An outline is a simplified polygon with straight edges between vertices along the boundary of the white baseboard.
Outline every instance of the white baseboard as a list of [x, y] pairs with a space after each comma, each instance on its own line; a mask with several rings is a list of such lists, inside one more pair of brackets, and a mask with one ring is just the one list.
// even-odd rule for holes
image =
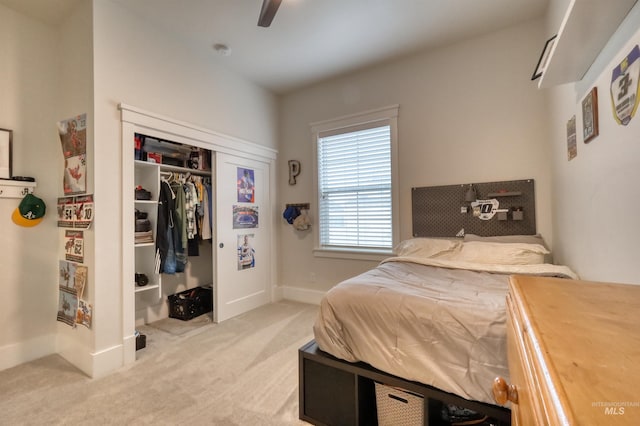
[[6, 369], [52, 354], [56, 352], [56, 334], [50, 334], [28, 340], [0, 347], [0, 371]]
[[325, 294], [325, 292], [316, 290], [307, 289], [296, 287], [292, 287], [282, 286], [281, 289], [283, 299], [305, 303], [319, 305], [322, 298]]
[[283, 287], [279, 286], [273, 286], [272, 289], [272, 302], [276, 302], [280, 301], [284, 298], [283, 293]]
[[62, 333], [57, 336], [57, 353], [91, 378], [98, 378], [103, 377], [123, 366], [125, 357], [123, 344], [119, 344], [105, 349], [94, 352], [76, 339], [73, 339], [69, 336]]
[[[91, 354], [93, 365], [92, 378], [98, 378], [103, 377], [113, 372], [124, 365], [125, 359], [124, 349], [125, 347], [122, 343]], [[135, 345], [135, 339], [133, 341]]]

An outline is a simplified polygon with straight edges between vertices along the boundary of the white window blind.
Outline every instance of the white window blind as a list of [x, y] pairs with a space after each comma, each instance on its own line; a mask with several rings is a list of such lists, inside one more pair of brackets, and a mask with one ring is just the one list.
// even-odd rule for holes
[[324, 247], [390, 249], [393, 243], [392, 205], [391, 136], [390, 125], [373, 124], [370, 128], [345, 129], [343, 133], [332, 132], [327, 135], [319, 134], [317, 151], [318, 159], [319, 219], [320, 245]]

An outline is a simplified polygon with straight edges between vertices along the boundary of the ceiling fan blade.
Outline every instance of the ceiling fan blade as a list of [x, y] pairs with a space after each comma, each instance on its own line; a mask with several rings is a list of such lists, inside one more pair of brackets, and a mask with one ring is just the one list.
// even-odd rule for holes
[[258, 22], [258, 26], [265, 27], [269, 27], [280, 5], [282, 0], [263, 0], [263, 4], [261, 10]]

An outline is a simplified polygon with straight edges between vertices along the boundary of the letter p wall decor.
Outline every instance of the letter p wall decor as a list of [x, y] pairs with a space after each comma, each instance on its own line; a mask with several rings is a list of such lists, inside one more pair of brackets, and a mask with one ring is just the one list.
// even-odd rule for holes
[[289, 174], [289, 185], [295, 185], [296, 183], [296, 177], [300, 174], [301, 170], [301, 168], [300, 161], [296, 160], [289, 160], [288, 162]]

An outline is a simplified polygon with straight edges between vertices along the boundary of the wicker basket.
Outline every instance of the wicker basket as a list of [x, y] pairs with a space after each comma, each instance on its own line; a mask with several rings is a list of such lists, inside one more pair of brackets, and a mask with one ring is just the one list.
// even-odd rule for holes
[[378, 424], [380, 426], [420, 426], [424, 425], [424, 401], [423, 397], [398, 388], [391, 387], [386, 385], [375, 382]]

